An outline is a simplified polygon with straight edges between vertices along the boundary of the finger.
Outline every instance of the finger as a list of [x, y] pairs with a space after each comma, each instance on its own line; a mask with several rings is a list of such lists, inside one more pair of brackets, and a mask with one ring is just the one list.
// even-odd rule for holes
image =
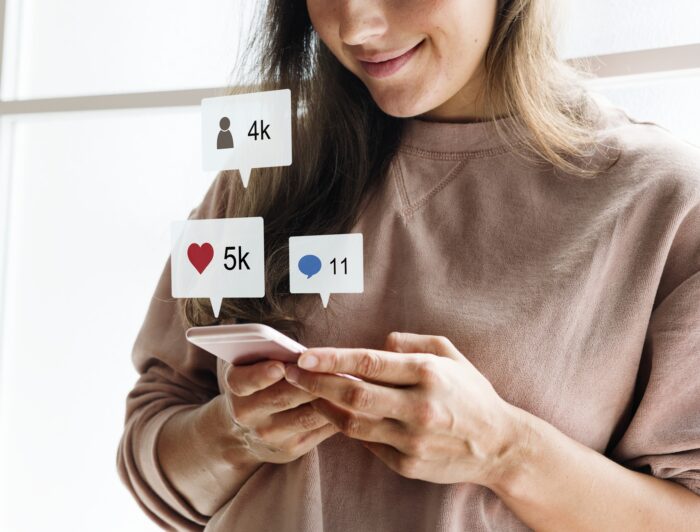
[[416, 479], [421, 478], [421, 473], [428, 464], [419, 458], [405, 454], [392, 447], [392, 446], [379, 443], [373, 443], [369, 442], [363, 444], [368, 450], [383, 462], [391, 469], [404, 477]]
[[265, 361], [249, 365], [241, 366], [229, 365], [226, 371], [225, 381], [232, 394], [241, 397], [247, 396], [266, 388], [283, 379], [284, 375], [284, 364], [277, 361]]
[[297, 362], [299, 367], [312, 371], [322, 373], [344, 373], [357, 376], [364, 379], [379, 382], [401, 385], [408, 385], [417, 384], [420, 380], [420, 366], [422, 362], [418, 356], [408, 356], [399, 357], [390, 352], [363, 348], [311, 348], [301, 354]]
[[297, 452], [300, 456], [307, 453], [311, 450], [330, 437], [338, 433], [340, 431], [328, 422], [327, 424], [317, 429], [304, 433], [296, 435], [292, 437], [296, 442], [297, 446]]
[[318, 399], [312, 403], [313, 407], [344, 434], [349, 437], [363, 441], [384, 443], [393, 446], [407, 453], [420, 450], [412, 448], [417, 445], [419, 440], [411, 437], [402, 423], [393, 419], [379, 417], [351, 411], [322, 399]]
[[305, 403], [309, 403], [317, 398], [305, 390], [292, 385], [286, 381], [282, 380], [265, 389], [245, 398], [240, 398], [237, 402], [237, 408], [239, 412], [244, 411], [250, 415], [242, 415], [248, 419], [253, 418], [258, 418], [293, 409]]
[[408, 419], [411, 413], [410, 403], [403, 390], [361, 381], [356, 381], [330, 374], [309, 372], [289, 364], [286, 368], [286, 380], [308, 392], [314, 396], [323, 398], [352, 410], [395, 419]]
[[296, 408], [274, 414], [268, 418], [268, 422], [264, 425], [255, 429], [258, 436], [266, 440], [273, 441], [283, 440], [294, 434], [309, 432], [327, 425], [330, 422], [324, 416], [308, 403]]
[[449, 339], [443, 336], [424, 335], [411, 333], [394, 331], [388, 335], [385, 344], [385, 350], [401, 353], [427, 353], [450, 358], [457, 360], [465, 360], [464, 356], [454, 345]]

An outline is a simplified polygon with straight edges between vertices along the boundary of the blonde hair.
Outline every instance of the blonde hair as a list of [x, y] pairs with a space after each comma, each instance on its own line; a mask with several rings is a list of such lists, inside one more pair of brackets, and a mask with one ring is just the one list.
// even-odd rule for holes
[[[590, 73], [590, 65], [581, 60], [570, 64], [559, 57], [556, 45], [555, 32], [558, 12], [552, 0], [499, 0], [498, 16], [492, 38], [485, 55], [486, 78], [481, 96], [486, 114], [493, 120], [497, 119], [496, 108], [507, 116], [516, 115], [527, 133], [511, 131], [527, 148], [521, 155], [528, 157], [528, 151], [566, 173], [581, 177], [594, 177], [599, 174], [601, 168], [592, 168], [580, 163], [581, 159], [591, 157], [596, 151], [599, 109], [585, 82], [595, 77]], [[494, 123], [499, 130], [499, 121]]]

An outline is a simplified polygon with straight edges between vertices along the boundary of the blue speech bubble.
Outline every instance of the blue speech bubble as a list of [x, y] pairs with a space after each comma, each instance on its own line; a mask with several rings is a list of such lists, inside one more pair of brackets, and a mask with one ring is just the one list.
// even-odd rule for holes
[[298, 265], [300, 272], [307, 276], [307, 279], [311, 278], [312, 276], [316, 274], [321, 270], [322, 264], [321, 260], [317, 256], [313, 255], [305, 255], [299, 260]]

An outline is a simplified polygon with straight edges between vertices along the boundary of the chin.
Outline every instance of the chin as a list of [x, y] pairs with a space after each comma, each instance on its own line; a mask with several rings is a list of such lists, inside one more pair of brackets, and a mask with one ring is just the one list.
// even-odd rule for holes
[[407, 118], [419, 115], [429, 111], [436, 106], [414, 94], [404, 94], [400, 95], [393, 92], [383, 92], [379, 94], [373, 91], [370, 91], [375, 102], [384, 113], [397, 118]]

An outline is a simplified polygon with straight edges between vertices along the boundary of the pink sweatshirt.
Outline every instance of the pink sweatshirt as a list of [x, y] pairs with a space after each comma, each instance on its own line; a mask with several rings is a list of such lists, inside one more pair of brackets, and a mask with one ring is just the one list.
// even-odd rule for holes
[[[601, 99], [600, 152], [589, 164], [620, 154], [618, 162], [594, 180], [568, 176], [547, 164], [533, 165], [514, 155], [512, 144], [498, 139], [491, 123], [448, 124], [408, 119], [402, 144], [381, 187], [352, 231], [364, 233], [365, 293], [333, 295], [325, 311], [319, 297], [306, 320], [306, 333], [298, 340], [306, 346], [380, 347], [391, 330], [447, 336], [486, 377], [505, 400], [542, 418], [572, 438], [630, 468], [679, 483], [700, 494], [700, 150], [654, 124], [637, 122]], [[187, 343], [170, 290], [170, 270], [167, 262], [133, 350], [133, 362], [141, 376], [128, 397], [125, 430], [118, 451], [118, 473], [141, 506], [160, 525], [184, 530], [273, 531], [279, 532], [524, 530], [528, 529], [491, 490], [473, 483], [443, 485], [405, 478], [393, 472], [356, 441], [338, 433], [301, 458], [286, 465], [264, 464], [214, 516], [199, 515], [169, 484], [157, 461], [156, 440], [165, 420], [179, 410], [202, 404], [220, 393], [217, 358]], [[219, 218], [224, 180], [238, 177], [220, 172], [194, 217]]]

